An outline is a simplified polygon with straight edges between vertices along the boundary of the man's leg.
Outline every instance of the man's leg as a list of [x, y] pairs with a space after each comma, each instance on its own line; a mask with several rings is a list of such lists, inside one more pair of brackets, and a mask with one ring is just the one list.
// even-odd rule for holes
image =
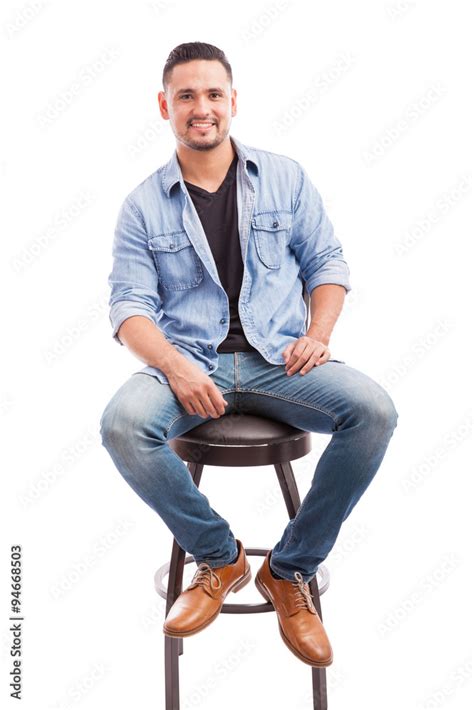
[[294, 571], [299, 571], [306, 583], [315, 576], [319, 564], [325, 559], [335, 542], [342, 524], [372, 480], [381, 463], [397, 423], [398, 414], [390, 397], [383, 387], [361, 372], [339, 361], [329, 361], [312, 369], [306, 375], [295, 374], [287, 376], [284, 366], [270, 364], [258, 353], [237, 353], [238, 363], [236, 378], [236, 408], [240, 411], [258, 414], [286, 422], [305, 431], [332, 434], [332, 438], [318, 462], [310, 488], [295, 518], [289, 522], [280, 540], [272, 550], [271, 567], [282, 578], [294, 580]]
[[[160, 383], [156, 377], [143, 373], [135, 373], [118, 390], [107, 405], [101, 418], [101, 430], [102, 442], [120, 473], [135, 491], [164, 521], [181, 547], [194, 556], [196, 563], [207, 562], [212, 568], [228, 564], [235, 559], [237, 548], [236, 541], [227, 521], [220, 516], [210, 505], [208, 499], [195, 484], [186, 465], [168, 445], [168, 441], [206, 421], [198, 415], [189, 415], [174, 394], [169, 385]], [[223, 367], [219, 372], [221, 384], [225, 384], [227, 370]], [[233, 398], [221, 386], [221, 391], [229, 402]], [[223, 359], [222, 364], [231, 363], [231, 358]]]

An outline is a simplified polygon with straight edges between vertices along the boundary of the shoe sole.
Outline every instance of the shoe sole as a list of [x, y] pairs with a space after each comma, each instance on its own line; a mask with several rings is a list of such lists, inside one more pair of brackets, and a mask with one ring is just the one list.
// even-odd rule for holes
[[284, 633], [277, 613], [269, 592], [257, 575], [255, 578], [255, 585], [264, 598], [271, 604], [275, 610], [277, 616], [279, 631], [283, 641], [290, 651], [305, 663], [313, 667], [319, 668], [326, 667], [332, 664], [333, 660], [333, 656], [332, 653], [328, 660], [319, 662], [309, 658], [300, 653], [291, 643]]
[[[163, 629], [164, 635], [175, 638], [182, 638], [194, 635], [209, 626], [217, 617], [221, 613], [222, 605], [213, 616], [200, 626], [191, 630], [180, 632], [170, 631]], [[226, 596], [231, 592], [237, 592], [247, 584], [250, 582], [252, 573], [250, 566], [244, 575], [244, 576], [237, 580], [228, 590]]]

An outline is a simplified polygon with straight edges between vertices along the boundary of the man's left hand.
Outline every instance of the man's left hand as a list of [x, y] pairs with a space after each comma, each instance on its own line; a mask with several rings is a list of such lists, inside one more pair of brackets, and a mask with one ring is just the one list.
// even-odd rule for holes
[[286, 347], [282, 353], [286, 363], [285, 368], [287, 375], [291, 376], [299, 370], [302, 376], [316, 366], [322, 365], [330, 359], [330, 352], [328, 348], [324, 343], [306, 335], [304, 335]]

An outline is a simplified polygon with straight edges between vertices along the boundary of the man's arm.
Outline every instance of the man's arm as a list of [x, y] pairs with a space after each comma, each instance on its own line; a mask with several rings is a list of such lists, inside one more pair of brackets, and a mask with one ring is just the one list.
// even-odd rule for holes
[[329, 346], [329, 340], [335, 324], [342, 310], [346, 293], [346, 289], [342, 286], [333, 284], [325, 284], [315, 287], [311, 294], [311, 304], [310, 308], [311, 316], [311, 321], [306, 334], [310, 337]]
[[156, 323], [162, 304], [158, 289], [158, 274], [148, 246], [148, 239], [142, 215], [128, 198], [122, 206], [116, 226], [113, 250], [113, 268], [109, 278], [111, 289], [109, 316], [113, 330], [113, 337], [119, 344], [124, 345], [137, 357], [148, 365], [163, 370], [174, 393], [189, 414], [216, 418], [225, 413], [227, 402], [212, 379], [168, 342]]
[[332, 331], [343, 306], [346, 290], [343, 286], [332, 284], [324, 284], [314, 288], [311, 293], [311, 320], [306, 334], [287, 346], [282, 353], [286, 363], [285, 368], [288, 375], [292, 375], [299, 371], [300, 375], [304, 375], [314, 367], [321, 365], [330, 359], [329, 342]]
[[186, 359], [165, 337], [158, 327], [147, 318], [142, 316], [131, 316], [122, 322], [117, 333], [120, 340], [136, 357], [149, 366], [158, 368], [163, 371], [168, 379], [177, 368], [179, 363]]
[[300, 267], [300, 273], [308, 293], [313, 293], [315, 288], [323, 284], [343, 286], [347, 292], [351, 290], [349, 268], [344, 256], [341, 243], [335, 235], [333, 226], [327, 214], [320, 194], [311, 181], [306, 171], [300, 166], [299, 182], [293, 202], [293, 221], [289, 246], [293, 251]]
[[124, 321], [119, 328], [120, 339], [134, 355], [150, 366], [159, 368], [165, 373], [170, 387], [185, 409], [188, 414], [217, 418], [225, 413], [227, 402], [216, 385], [211, 378], [183, 355], [170, 343], [166, 339], [162, 332], [148, 318], [141, 316], [131, 316]]
[[148, 238], [142, 215], [128, 197], [124, 202], [119, 213], [116, 225], [112, 251], [113, 265], [108, 282], [111, 289], [109, 304], [110, 308], [109, 317], [112, 327], [112, 336], [118, 344], [123, 345], [118, 335], [118, 331], [124, 321], [132, 316], [141, 316], [155, 324], [162, 305], [158, 290], [158, 276], [151, 252], [148, 247]]
[[325, 363], [330, 357], [328, 345], [332, 330], [341, 311], [346, 293], [351, 289], [349, 278], [349, 268], [344, 258], [341, 244], [335, 235], [332, 224], [327, 215], [319, 192], [312, 183], [306, 171], [300, 166], [299, 182], [294, 199], [294, 212], [290, 243], [290, 248], [294, 251], [307, 292], [311, 294], [311, 322], [306, 334], [288, 345], [282, 353], [286, 363], [285, 367], [287, 374], [292, 375], [298, 370], [302, 376], [314, 367]]

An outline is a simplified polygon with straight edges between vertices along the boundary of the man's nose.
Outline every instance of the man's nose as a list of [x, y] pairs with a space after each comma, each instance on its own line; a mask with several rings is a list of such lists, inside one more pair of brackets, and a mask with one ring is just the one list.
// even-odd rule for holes
[[209, 100], [204, 96], [196, 98], [194, 108], [194, 112], [196, 116], [202, 118], [207, 117], [211, 115], [210, 106]]

